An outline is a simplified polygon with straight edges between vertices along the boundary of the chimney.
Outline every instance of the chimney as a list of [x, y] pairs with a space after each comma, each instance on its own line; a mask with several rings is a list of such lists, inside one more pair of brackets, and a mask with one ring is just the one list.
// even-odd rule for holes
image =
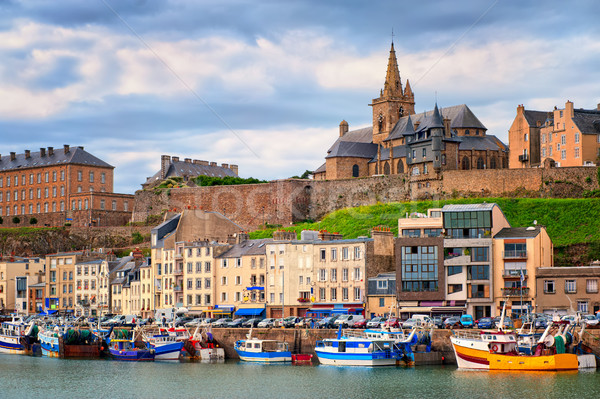
[[192, 162], [191, 158], [185, 158], [184, 161], [186, 163], [192, 163]]
[[228, 170], [229, 166], [229, 165], [225, 163], [222, 163], [221, 166], [223, 168], [227, 168]]
[[238, 165], [232, 165], [234, 164], [230, 165], [230, 169], [234, 172], [237, 177], [238, 175]]
[[51, 156], [52, 156], [54, 152], [54, 148], [52, 147], [48, 147], [48, 155]]
[[160, 175], [161, 179], [165, 179], [170, 165], [171, 159], [171, 157], [167, 155], [161, 155], [161, 168]]
[[179, 162], [179, 157], [177, 157], [173, 156], [172, 158], [172, 162]]
[[517, 109], [517, 113], [518, 115], [523, 114], [525, 109], [524, 110], [524, 106], [525, 105], [522, 104], [518, 105]]
[[249, 234], [245, 232], [240, 232], [236, 234], [235, 233], [236, 240], [235, 238], [235, 243], [238, 244], [243, 242], [249, 240]]
[[448, 118], [444, 118], [443, 122], [444, 128], [444, 135], [445, 137], [449, 137], [451, 136], [450, 131], [450, 124], [451, 120]]
[[14, 152], [10, 152], [10, 157], [11, 161], [14, 161], [16, 158], [16, 153]]
[[43, 157], [46, 155], [45, 148], [40, 148], [40, 156]]
[[64, 147], [64, 154], [68, 154], [70, 150], [70, 149], [69, 145], [64, 144], [66, 145], [62, 146]]
[[217, 163], [215, 162], [210, 162], [210, 164], [208, 165], [213, 166], [217, 166]]
[[200, 160], [196, 163], [200, 164], [198, 165], [207, 166], [209, 165], [208, 161]]
[[25, 158], [28, 159], [30, 158], [30, 150], [25, 150]]
[[349, 126], [347, 122], [348, 121], [343, 120], [340, 124], [339, 127], [339, 136], [342, 137], [348, 132]]
[[575, 117], [574, 116], [574, 106], [573, 102], [569, 101], [568, 100], [565, 104], [565, 117], [568, 116], [571, 118]]

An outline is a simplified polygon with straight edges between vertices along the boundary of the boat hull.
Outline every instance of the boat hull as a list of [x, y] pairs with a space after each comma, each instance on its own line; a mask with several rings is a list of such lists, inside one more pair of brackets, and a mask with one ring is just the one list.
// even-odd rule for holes
[[121, 361], [154, 361], [154, 352], [149, 349], [127, 350], [122, 350], [110, 348], [109, 350], [114, 360]]
[[20, 337], [16, 336], [17, 337], [7, 336], [0, 336], [0, 353], [11, 354], [18, 354], [20, 355], [25, 354], [26, 351], [24, 346], [20, 342]]
[[481, 348], [484, 344], [475, 340], [461, 339], [454, 337], [450, 337], [459, 368], [466, 369], [495, 370], [536, 371], [552, 371], [575, 370], [579, 369], [579, 363], [577, 355], [569, 353], [540, 356], [535, 356], [504, 354], [495, 354]]
[[245, 361], [254, 362], [276, 363], [277, 362], [291, 362], [291, 352], [287, 351], [281, 352], [255, 352], [243, 351], [236, 348], [236, 351], [241, 360]]
[[40, 344], [43, 356], [49, 357], [53, 357], [58, 358], [59, 356], [59, 338], [51, 335], [39, 334], [38, 337]]
[[399, 360], [387, 353], [345, 353], [331, 352], [315, 350], [319, 362], [324, 365], [349, 366], [365, 366], [369, 367], [388, 366], [395, 366]]
[[184, 341], [180, 341], [162, 345], [152, 346], [150, 347], [155, 350], [155, 355], [154, 359], [158, 361], [179, 361], [184, 344]]

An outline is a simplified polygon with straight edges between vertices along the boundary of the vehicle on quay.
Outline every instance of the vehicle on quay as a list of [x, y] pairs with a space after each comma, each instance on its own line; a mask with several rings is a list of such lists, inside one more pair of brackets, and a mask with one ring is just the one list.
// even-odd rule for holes
[[[503, 323], [503, 328], [505, 329], [509, 329], [514, 328], [514, 325], [511, 319], [507, 317], [505, 317]], [[492, 320], [494, 324], [494, 327], [500, 327], [501, 317], [494, 317]]]
[[473, 328], [474, 326], [474, 321], [473, 316], [468, 314], [465, 314], [460, 317], [460, 323], [463, 329], [464, 328]]
[[390, 317], [383, 323], [383, 327], [388, 328], [402, 328], [402, 320], [396, 317]]
[[320, 320], [317, 324], [317, 328], [324, 329], [330, 329], [335, 328], [335, 321], [337, 320], [338, 316], [329, 316]]
[[258, 327], [258, 325], [262, 319], [258, 318], [251, 318], [246, 320], [242, 323], [241, 327], [245, 328]]
[[494, 325], [491, 317], [482, 317], [481, 319], [477, 320], [477, 322], [476, 324], [478, 329], [489, 329], [494, 327]]
[[289, 350], [287, 342], [276, 340], [271, 340], [252, 338], [252, 328], [245, 339], [236, 341], [234, 348], [242, 361], [271, 363], [278, 362], [291, 362], [292, 358], [291, 352]]
[[273, 327], [273, 324], [275, 319], [273, 318], [265, 318], [258, 323], [258, 328], [266, 328]]
[[432, 322], [435, 326], [437, 328], [443, 328], [443, 324], [444, 318], [442, 317], [437, 316], [432, 318]]
[[367, 328], [378, 328], [382, 327], [383, 323], [388, 320], [387, 319], [386, 317], [375, 317], [368, 321], [367, 324]]
[[247, 321], [247, 319], [243, 317], [241, 317], [227, 323], [225, 323], [225, 327], [232, 328], [238, 328], [242, 327], [242, 324]]
[[448, 329], [461, 328], [460, 320], [460, 316], [453, 316], [444, 320], [443, 324], [443, 328]]
[[367, 324], [367, 320], [363, 318], [364, 319], [358, 320], [354, 323], [354, 328], [365, 329]]
[[597, 327], [600, 322], [594, 315], [582, 315], [581, 318], [581, 322], [586, 324], [589, 327]]
[[234, 320], [230, 318], [221, 318], [211, 323], [211, 326], [214, 327], [222, 328], [228, 326], [226, 325]]
[[294, 328], [296, 324], [300, 319], [299, 317], [294, 316], [290, 316], [283, 319], [282, 324], [284, 328]]
[[215, 322], [219, 319], [215, 318], [205, 318], [200, 321], [198, 325], [201, 327], [207, 327], [213, 325], [211, 324]]
[[355, 322], [364, 320], [364, 317], [361, 315], [345, 314], [341, 315], [335, 320], [334, 325], [336, 326], [340, 326], [340, 324], [343, 328], [354, 327]]

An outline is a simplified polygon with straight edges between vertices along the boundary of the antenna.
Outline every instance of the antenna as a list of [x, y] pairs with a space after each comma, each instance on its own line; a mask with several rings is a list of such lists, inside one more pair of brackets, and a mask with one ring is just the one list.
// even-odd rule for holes
[[392, 26], [392, 34], [391, 32], [392, 40], [392, 45], [394, 40], [394, 35], [393, 28]]

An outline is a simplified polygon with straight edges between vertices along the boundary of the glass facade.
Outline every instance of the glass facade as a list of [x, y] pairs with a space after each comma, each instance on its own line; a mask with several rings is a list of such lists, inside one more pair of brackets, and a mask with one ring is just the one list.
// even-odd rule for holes
[[438, 250], [437, 246], [408, 246], [402, 248], [402, 291], [407, 292], [438, 291]]
[[482, 238], [491, 235], [491, 211], [467, 211], [465, 212], [444, 212], [444, 227], [449, 238]]

